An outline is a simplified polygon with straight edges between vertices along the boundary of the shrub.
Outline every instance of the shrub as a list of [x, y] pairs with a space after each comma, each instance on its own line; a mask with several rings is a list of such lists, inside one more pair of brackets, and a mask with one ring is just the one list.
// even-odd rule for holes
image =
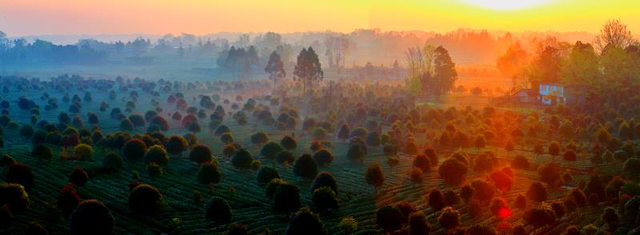
[[510, 216], [511, 215], [511, 211], [506, 200], [505, 199], [496, 197], [491, 200], [489, 208], [492, 213], [497, 217], [500, 219], [504, 219]]
[[292, 213], [296, 211], [300, 208], [301, 204], [298, 187], [292, 184], [284, 182], [285, 183], [276, 184], [275, 189], [273, 193], [273, 208], [276, 213]]
[[346, 234], [350, 234], [357, 230], [358, 226], [358, 224], [356, 220], [352, 217], [346, 217], [341, 219], [338, 225], [338, 228]]
[[474, 197], [478, 200], [484, 202], [488, 201], [492, 199], [495, 193], [495, 187], [491, 181], [484, 179], [475, 179], [471, 184], [474, 190]]
[[546, 186], [541, 183], [536, 181], [531, 183], [526, 193], [527, 198], [533, 201], [540, 202], [546, 200], [548, 195]]
[[8, 183], [14, 183], [22, 185], [27, 191], [35, 186], [34, 175], [30, 167], [28, 165], [17, 163], [9, 166], [6, 174], [5, 181]]
[[269, 142], [263, 146], [260, 152], [261, 155], [270, 160], [275, 158], [276, 154], [284, 150], [278, 143], [273, 142]]
[[566, 199], [568, 200], [572, 200], [578, 207], [582, 207], [586, 206], [587, 202], [587, 200], [586, 196], [584, 192], [578, 188], [576, 188], [571, 192], [570, 192]]
[[445, 201], [444, 196], [441, 191], [440, 189], [435, 189], [430, 191], [428, 198], [429, 204], [434, 210], [434, 211], [438, 211], [442, 210], [445, 206]]
[[474, 192], [474, 191], [473, 187], [469, 184], [465, 184], [465, 185], [461, 187], [460, 192], [460, 196], [464, 201], [468, 203], [473, 196]]
[[496, 157], [491, 154], [487, 153], [483, 153], [479, 155], [478, 155], [476, 159], [475, 160], [474, 171], [479, 172], [488, 172], [492, 171], [495, 166], [497, 165], [498, 161]]
[[264, 166], [257, 172], [257, 181], [259, 185], [266, 185], [274, 179], [278, 179], [281, 177], [276, 169], [272, 167]]
[[465, 181], [468, 169], [467, 164], [459, 160], [452, 157], [443, 162], [439, 168], [438, 172], [441, 178], [446, 182], [454, 185], [458, 185]]
[[408, 223], [409, 215], [417, 211], [417, 209], [411, 202], [404, 200], [403, 201], [399, 201], [396, 205], [396, 206], [401, 212], [403, 216], [403, 222], [404, 224]]
[[367, 168], [365, 176], [366, 182], [370, 185], [375, 186], [373, 187], [377, 188], [383, 185], [385, 179], [384, 174], [379, 164], [377, 163], [373, 163]]
[[162, 166], [159, 165], [154, 162], [152, 162], [146, 166], [145, 169], [146, 171], [152, 179], [154, 179], [161, 176], [163, 174], [163, 170]]
[[110, 211], [103, 203], [97, 200], [86, 200], [81, 203], [74, 211], [69, 220], [69, 228], [72, 234], [88, 234], [107, 235], [112, 234], [115, 220]]
[[445, 191], [444, 196], [445, 205], [448, 206], [452, 206], [456, 205], [460, 203], [460, 198], [452, 189]]
[[167, 151], [160, 145], [154, 145], [149, 148], [144, 156], [144, 163], [146, 164], [155, 163], [161, 166], [162, 166], [166, 165], [169, 161], [169, 156], [168, 158]]
[[430, 170], [431, 165], [431, 161], [428, 159], [426, 155], [425, 155], [419, 154], [421, 155], [417, 155], [413, 160], [413, 167], [417, 167], [418, 168], [424, 172], [429, 172]]
[[362, 160], [366, 154], [359, 145], [350, 145], [347, 154], [347, 158], [352, 161], [357, 162], [362, 162]]
[[19, 131], [20, 136], [26, 139], [30, 139], [33, 134], [34, 134], [35, 130], [31, 125], [24, 125]]
[[430, 166], [437, 166], [439, 162], [437, 153], [436, 152], [432, 147], [427, 147], [424, 152], [424, 153], [428, 158], [430, 161]]
[[51, 148], [47, 146], [42, 144], [38, 144], [33, 147], [32, 154], [33, 157], [44, 160], [49, 160], [53, 158], [53, 154]]
[[442, 211], [438, 219], [438, 223], [439, 222], [441, 226], [448, 230], [450, 230], [454, 229], [459, 226], [460, 226], [460, 214], [458, 211], [451, 207], [445, 207]]
[[134, 138], [127, 141], [122, 148], [123, 156], [128, 160], [139, 160], [143, 158], [147, 150], [147, 146], [144, 142], [139, 139]]
[[577, 155], [575, 151], [571, 149], [570, 149], [564, 152], [563, 159], [567, 161], [576, 161], [577, 159]]
[[79, 144], [74, 147], [75, 157], [79, 160], [93, 160], [94, 155], [94, 151], [92, 147], [90, 145], [84, 144]]
[[232, 210], [227, 201], [222, 198], [218, 197], [213, 197], [207, 205], [205, 211], [204, 216], [205, 218], [213, 221], [217, 224], [225, 224], [230, 222], [233, 216]]
[[312, 194], [312, 200], [314, 204], [315, 208], [316, 211], [320, 212], [325, 211], [331, 209], [337, 209], [339, 205], [337, 197], [333, 189], [329, 187], [321, 187], [319, 188], [314, 190]]
[[206, 163], [207, 162], [211, 162], [213, 159], [213, 155], [209, 147], [205, 145], [197, 144], [192, 148], [192, 149], [189, 155], [189, 159], [194, 162], [198, 164]]
[[555, 223], [556, 219], [557, 219], [554, 211], [548, 208], [533, 208], [526, 211], [523, 217], [526, 223], [531, 225], [537, 228], [548, 225], [551, 225]]
[[311, 192], [312, 192], [322, 187], [328, 187], [332, 189], [336, 195], [338, 194], [338, 190], [336, 181], [332, 174], [329, 172], [321, 172], [321, 173], [317, 175], [312, 184]]
[[511, 191], [510, 190], [513, 184], [513, 178], [506, 173], [502, 171], [495, 171], [489, 175], [490, 178], [493, 182], [495, 186], [503, 192]]
[[260, 145], [267, 143], [269, 141], [269, 137], [267, 133], [265, 132], [257, 132], [251, 136], [251, 141], [253, 144]]
[[601, 220], [605, 222], [608, 226], [610, 231], [611, 231], [615, 230], [620, 222], [620, 217], [617, 210], [615, 208], [611, 207], [606, 207], [604, 210], [603, 214], [601, 216]]
[[551, 164], [546, 164], [542, 166], [541, 166], [538, 171], [539, 179], [541, 182], [545, 183], [550, 187], [554, 188], [558, 186], [562, 183], [562, 175], [561, 169], [557, 165]]
[[125, 131], [130, 132], [134, 130], [134, 125], [130, 120], [125, 118], [121, 120], [119, 126], [121, 131]]
[[57, 207], [62, 210], [62, 211], [65, 215], [69, 215], [70, 213], [74, 211], [74, 210], [82, 200], [79, 195], [73, 184], [74, 183], [67, 183], [62, 189], [57, 199]]
[[584, 190], [585, 194], [590, 196], [594, 193], [598, 198], [599, 199], [606, 199], [606, 194], [604, 186], [601, 179], [600, 178], [597, 174], [592, 174], [589, 179], [588, 183]]
[[368, 133], [365, 140], [366, 140], [367, 145], [372, 146], [378, 146], [381, 144], [381, 140], [380, 135], [377, 131], [373, 131], [373, 132]]
[[291, 136], [287, 135], [285, 136], [284, 136], [280, 142], [280, 145], [286, 149], [289, 150], [295, 149], [297, 147], [297, 143], [295, 139]]
[[188, 145], [188, 142], [183, 137], [176, 135], [172, 135], [169, 139], [165, 146], [166, 146], [166, 151], [170, 154], [174, 155], [178, 155], [180, 154], [187, 149]]
[[420, 211], [419, 212], [415, 212], [410, 215], [409, 218], [409, 235], [428, 235], [431, 231], [431, 226], [428, 221], [424, 213]]
[[423, 171], [420, 168], [416, 167], [412, 167], [412, 168], [409, 173], [410, 174], [410, 178], [412, 182], [417, 183], [422, 183], [424, 179], [423, 175]]
[[212, 184], [216, 184], [220, 182], [221, 178], [221, 174], [217, 167], [217, 165], [213, 163], [209, 162], [201, 165], [197, 174], [197, 181], [202, 184], [208, 185]]
[[386, 205], [378, 210], [376, 213], [376, 221], [379, 226], [384, 230], [388, 232], [392, 232], [401, 229], [404, 222], [404, 217], [401, 211], [397, 207]]
[[87, 181], [88, 181], [89, 177], [86, 171], [80, 166], [76, 166], [73, 170], [69, 176], [69, 182], [70, 182], [80, 187], [84, 186]]
[[5, 154], [0, 157], [0, 167], [7, 167], [15, 163], [16, 162], [12, 157], [7, 154]]
[[225, 133], [220, 136], [220, 141], [225, 144], [228, 144], [233, 143], [234, 139], [232, 134], [230, 133]]
[[323, 235], [327, 234], [327, 233], [322, 222], [317, 215], [313, 214], [308, 208], [302, 208], [296, 213], [294, 218], [289, 222], [285, 231], [286, 235], [308, 234], [311, 235]]
[[123, 168], [124, 163], [123, 160], [118, 154], [114, 153], [108, 153], [103, 159], [103, 169], [109, 170], [112, 171], [116, 171]]
[[564, 203], [560, 201], [555, 201], [551, 203], [551, 208], [554, 212], [555, 213], [557, 218], [562, 218], [565, 214], [566, 209]]
[[326, 149], [322, 149], [313, 154], [313, 158], [318, 165], [323, 166], [330, 165], [332, 162], [333, 158], [333, 154], [327, 150]]
[[247, 169], [251, 167], [251, 163], [253, 162], [253, 158], [251, 154], [246, 150], [244, 148], [240, 148], [234, 155], [231, 160], [232, 165], [237, 168], [242, 169]]
[[21, 212], [27, 210], [30, 204], [29, 196], [22, 185], [13, 183], [4, 182], [0, 182], [0, 207], [6, 206], [13, 214]]
[[295, 161], [295, 157], [294, 156], [291, 152], [287, 151], [282, 151], [277, 154], [276, 155], [276, 160], [279, 164], [283, 164], [286, 162], [287, 164], [291, 164]]
[[146, 184], [142, 184], [135, 187], [129, 194], [128, 203], [130, 208], [134, 213], [145, 214], [154, 214], [158, 212], [164, 208], [165, 204], [162, 196], [158, 190], [154, 187], [150, 185]]
[[625, 161], [625, 162], [623, 166], [623, 171], [626, 175], [628, 177], [632, 179], [634, 179], [640, 176], [640, 159], [636, 158], [630, 158]]
[[318, 167], [314, 159], [308, 154], [303, 154], [301, 157], [296, 160], [294, 166], [293, 171], [295, 175], [301, 177], [305, 179], [311, 179], [315, 178], [318, 173]]

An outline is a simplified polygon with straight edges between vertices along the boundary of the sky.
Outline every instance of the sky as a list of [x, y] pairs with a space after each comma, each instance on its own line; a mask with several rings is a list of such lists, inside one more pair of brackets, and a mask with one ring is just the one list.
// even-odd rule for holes
[[264, 32], [271, 31], [283, 33], [306, 31], [323, 31], [328, 30], [346, 32], [364, 28], [378, 28], [386, 31], [395, 30], [415, 30], [445, 32], [462, 28], [517, 31], [547, 31], [570, 32], [578, 31], [597, 32], [607, 19], [620, 19], [636, 34], [640, 33], [640, 0], [287, 0], [86, 0], [0, 0], [0, 30], [13, 37], [36, 35], [57, 34], [149, 34], [156, 35], [190, 33], [198, 35], [221, 32]]

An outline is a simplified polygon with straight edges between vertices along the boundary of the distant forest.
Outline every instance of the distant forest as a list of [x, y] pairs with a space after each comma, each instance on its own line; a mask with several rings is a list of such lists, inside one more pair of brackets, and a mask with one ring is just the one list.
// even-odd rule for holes
[[[197, 36], [189, 34], [140, 37], [126, 41], [113, 41], [114, 36], [108, 36], [111, 41], [96, 39], [79, 39], [75, 44], [56, 44], [36, 37], [20, 38], [11, 37], [0, 31], [0, 63], [16, 65], [43, 64], [79, 64], [100, 65], [108, 63], [152, 64], [158, 59], [172, 57], [187, 58], [212, 58], [211, 65], [235, 73], [239, 65], [227, 64], [243, 53], [250, 54], [253, 72], [262, 71], [272, 51], [277, 51], [287, 68], [292, 66], [295, 60], [294, 55], [304, 47], [311, 46], [316, 50], [324, 67], [331, 69], [339, 69], [371, 66], [382, 67], [404, 66], [407, 62], [405, 53], [408, 48], [427, 45], [443, 46], [449, 50], [452, 58], [458, 65], [493, 65], [497, 57], [502, 54], [516, 41], [526, 47], [548, 36], [552, 36], [564, 41], [589, 40], [594, 36], [584, 33], [526, 32], [522, 33], [494, 32], [483, 30], [470, 30], [462, 29], [442, 34], [418, 31], [386, 32], [376, 29], [370, 30], [356, 30], [350, 33], [324, 32], [309, 32], [280, 34], [271, 32], [246, 34], [238, 33], [221, 33]], [[228, 55], [236, 56], [229, 61]], [[42, 36], [49, 39], [53, 36]]]

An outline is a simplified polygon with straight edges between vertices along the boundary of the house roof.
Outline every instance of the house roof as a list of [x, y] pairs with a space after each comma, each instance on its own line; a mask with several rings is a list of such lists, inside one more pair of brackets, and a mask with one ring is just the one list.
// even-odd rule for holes
[[525, 93], [527, 96], [534, 97], [538, 95], [538, 92], [536, 90], [532, 89], [521, 89], [517, 91], [513, 94], [514, 96], [519, 94], [521, 93]]

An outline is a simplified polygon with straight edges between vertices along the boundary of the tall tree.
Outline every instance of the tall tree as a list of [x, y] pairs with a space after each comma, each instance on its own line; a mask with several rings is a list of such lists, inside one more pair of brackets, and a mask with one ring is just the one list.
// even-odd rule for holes
[[307, 86], [310, 86], [313, 82], [322, 80], [324, 75], [317, 55], [313, 48], [309, 47], [308, 49], [303, 48], [297, 58], [297, 62], [294, 68], [294, 80], [301, 81], [303, 84], [303, 95], [306, 95]]
[[564, 85], [575, 86], [588, 86], [593, 87], [597, 82], [601, 80], [601, 74], [599, 66], [599, 58], [591, 44], [585, 44], [579, 41], [578, 40], [569, 53], [568, 57], [563, 60], [560, 72], [561, 79]]
[[528, 61], [528, 56], [526, 51], [522, 49], [521, 45], [519, 43], [515, 43], [510, 45], [505, 54], [498, 58], [496, 63], [497, 67], [502, 74], [512, 79], [512, 89], [519, 87], [518, 82], [519, 81], [518, 77], [526, 66]]
[[634, 44], [635, 40], [630, 30], [628, 30], [626, 25], [622, 23], [619, 19], [616, 19], [607, 21], [596, 38], [596, 42], [600, 50], [604, 51], [607, 46], [624, 49], [628, 46]]
[[286, 72], [284, 69], [284, 65], [279, 54], [275, 51], [273, 51], [270, 56], [269, 60], [265, 68], [265, 72], [269, 73], [269, 77], [273, 82], [273, 87], [275, 90], [277, 80], [278, 80], [285, 77], [286, 76]]
[[433, 90], [434, 90], [433, 94], [437, 97], [444, 93], [447, 93], [452, 90], [454, 84], [458, 77], [458, 75], [456, 71], [455, 64], [452, 60], [447, 50], [444, 47], [440, 46], [435, 49], [433, 66], [434, 70], [434, 76], [435, 82]]

